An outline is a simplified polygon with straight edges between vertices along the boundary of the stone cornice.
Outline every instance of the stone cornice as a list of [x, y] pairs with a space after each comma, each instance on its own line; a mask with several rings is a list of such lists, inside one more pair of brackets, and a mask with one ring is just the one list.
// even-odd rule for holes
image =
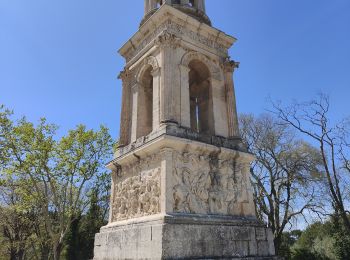
[[228, 49], [232, 46], [236, 39], [215, 28], [202, 23], [186, 14], [168, 5], [163, 5], [160, 9], [145, 22], [131, 39], [123, 45], [119, 52], [128, 62], [141, 52], [152, 47], [154, 42], [159, 36], [165, 32], [171, 35], [173, 35], [183, 40], [196, 44], [200, 47], [204, 48], [211, 52], [223, 57], [227, 56]]

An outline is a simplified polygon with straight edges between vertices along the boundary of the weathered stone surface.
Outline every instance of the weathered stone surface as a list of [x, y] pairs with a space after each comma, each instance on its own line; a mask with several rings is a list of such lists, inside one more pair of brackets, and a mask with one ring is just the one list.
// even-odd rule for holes
[[[256, 229], [266, 229], [259, 223], [253, 220], [249, 221], [230, 217], [213, 216], [209, 218], [201, 216], [194, 216], [190, 217], [183, 215], [176, 215], [172, 216], [160, 216], [158, 220], [146, 221], [139, 223], [127, 224], [117, 227], [112, 226], [103, 228], [100, 234], [96, 235], [95, 260], [134, 259], [244, 259], [274, 259], [273, 254], [269, 254], [268, 241], [258, 241], [256, 237], [251, 236]], [[270, 258], [260, 258], [265, 256]]]
[[115, 154], [115, 158], [107, 165], [112, 171], [111, 199], [109, 223], [95, 238], [95, 260], [134, 259], [232, 259], [261, 260], [276, 259], [271, 231], [257, 221], [250, 178], [250, 165], [254, 158], [246, 149], [239, 135], [233, 75], [239, 63], [229, 60], [228, 51], [236, 39], [210, 26], [210, 21], [206, 20], [204, 0], [182, 0], [178, 1], [145, 0], [145, 20], [137, 33], [118, 51], [126, 60], [126, 67], [119, 77], [123, 82], [123, 95], [120, 136], [120, 145]]

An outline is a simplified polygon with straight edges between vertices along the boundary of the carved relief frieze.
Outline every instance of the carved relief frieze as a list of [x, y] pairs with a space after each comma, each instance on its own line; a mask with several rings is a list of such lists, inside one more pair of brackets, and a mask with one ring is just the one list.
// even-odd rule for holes
[[227, 52], [227, 47], [225, 47], [224, 43], [220, 43], [216, 35], [213, 35], [208, 37], [204, 36], [197, 32], [191, 30], [179, 24], [174, 22], [175, 21], [168, 20], [151, 32], [148, 36], [143, 38], [141, 41], [136, 44], [134, 43], [133, 47], [129, 49], [125, 57], [128, 62], [140, 52], [149, 44], [153, 41], [157, 39], [164, 31], [163, 36], [172, 36], [167, 39], [171, 39], [175, 40], [175, 37], [180, 38], [187, 37], [191, 40], [197, 43], [202, 44], [208, 47], [213, 49], [217, 52], [221, 54], [222, 56], [226, 56]]
[[241, 215], [241, 206], [248, 198], [247, 192], [248, 187], [246, 173], [242, 172], [243, 167], [236, 163], [234, 159], [226, 160], [220, 160], [214, 156], [201, 156], [193, 154], [186, 154], [174, 153], [174, 157], [173, 178], [174, 182], [173, 191], [173, 211], [179, 213], [204, 214], [237, 215]]
[[114, 190], [114, 194], [112, 208], [113, 221], [118, 221], [141, 217], [160, 213], [160, 195], [161, 191], [160, 182], [160, 172], [161, 172], [159, 160], [154, 156], [134, 164], [123, 167], [120, 177], [116, 177]]

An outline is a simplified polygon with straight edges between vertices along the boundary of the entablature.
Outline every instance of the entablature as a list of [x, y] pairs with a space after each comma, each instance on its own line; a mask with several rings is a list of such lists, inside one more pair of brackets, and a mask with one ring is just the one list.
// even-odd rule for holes
[[119, 52], [127, 61], [127, 66], [130, 66], [139, 57], [157, 44], [157, 38], [166, 32], [168, 35], [172, 35], [184, 42], [191, 44], [196, 44], [198, 48], [201, 48], [220, 57], [225, 58], [228, 56], [228, 50], [234, 43], [236, 39], [213, 27], [207, 25], [168, 5], [164, 5], [151, 17], [147, 21], [130, 40], [123, 45]]

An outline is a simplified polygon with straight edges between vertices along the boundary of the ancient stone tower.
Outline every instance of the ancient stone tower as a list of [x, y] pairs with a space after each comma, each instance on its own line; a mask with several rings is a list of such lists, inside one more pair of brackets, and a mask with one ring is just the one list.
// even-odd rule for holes
[[145, 15], [136, 34], [126, 42], [119, 52], [126, 60], [125, 70], [119, 74], [123, 84], [121, 123], [119, 147], [108, 167], [112, 170], [112, 186], [109, 223], [96, 235], [94, 260], [129, 259], [274, 259], [275, 253], [271, 231], [257, 221], [250, 182], [250, 164], [254, 157], [246, 151], [239, 135], [233, 80], [233, 73], [239, 64], [229, 59], [228, 50], [235, 42], [234, 38], [212, 27], [206, 12], [205, 0], [145, 0]]

